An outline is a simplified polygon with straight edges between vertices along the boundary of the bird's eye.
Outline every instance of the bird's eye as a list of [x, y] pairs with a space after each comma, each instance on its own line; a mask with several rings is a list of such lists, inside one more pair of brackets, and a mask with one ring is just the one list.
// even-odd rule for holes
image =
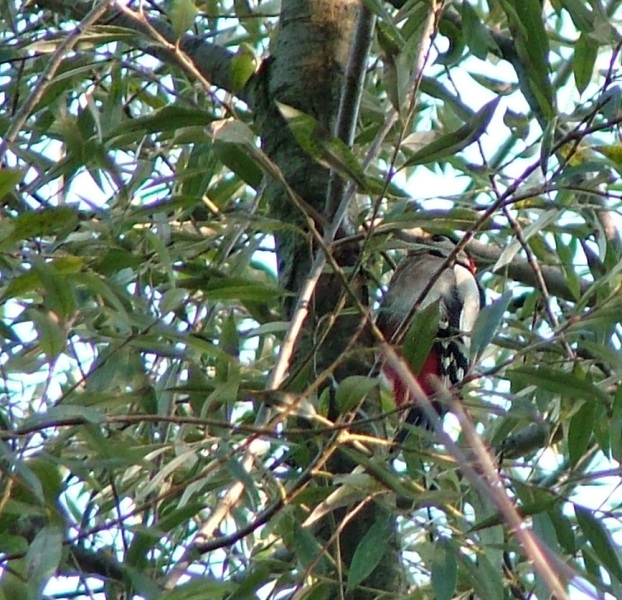
[[438, 242], [438, 243], [442, 242], [449, 241], [449, 238], [447, 236], [440, 234], [436, 234], [431, 237], [433, 242]]

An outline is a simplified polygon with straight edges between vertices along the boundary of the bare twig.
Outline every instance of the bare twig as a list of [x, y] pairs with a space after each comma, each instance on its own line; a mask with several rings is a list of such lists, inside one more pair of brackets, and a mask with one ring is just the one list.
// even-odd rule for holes
[[[346, 145], [351, 146], [354, 138], [362, 93], [368, 56], [374, 29], [375, 17], [362, 2], [358, 10], [357, 22], [341, 95], [335, 131], [335, 136], [343, 141]], [[331, 170], [327, 194], [326, 208], [324, 214], [330, 219], [334, 211], [339, 205], [345, 190], [345, 180], [336, 172]]]
[[579, 576], [573, 569], [564, 563], [544, 547], [534, 532], [528, 528], [505, 491], [504, 486], [494, 462], [481, 439], [474, 429], [463, 408], [458, 402], [452, 403], [452, 408], [458, 418], [478, 467], [473, 467], [470, 461], [443, 428], [441, 420], [424, 392], [406, 364], [386, 341], [382, 346], [382, 351], [386, 360], [408, 388], [426, 417], [433, 426], [436, 435], [459, 465], [462, 472], [479, 494], [493, 504], [502, 516], [505, 522], [517, 538], [547, 586], [557, 600], [570, 600], [558, 576], [575, 581]]
[[34, 85], [33, 90], [17, 112], [12, 116], [11, 123], [0, 145], [0, 164], [4, 163], [5, 155], [8, 149], [17, 137], [31, 113], [52, 81], [55, 75], [67, 53], [71, 51], [91, 25], [97, 22], [113, 2], [115, 0], [104, 0], [90, 11], [60, 45], [50, 58], [45, 68]]

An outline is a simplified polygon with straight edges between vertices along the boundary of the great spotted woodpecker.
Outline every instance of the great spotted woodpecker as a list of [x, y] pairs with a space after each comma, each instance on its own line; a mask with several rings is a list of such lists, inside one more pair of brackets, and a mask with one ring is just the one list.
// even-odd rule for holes
[[[450, 262], [446, 261], [455, 250], [456, 244], [448, 237], [441, 234], [422, 239], [422, 244], [406, 256], [395, 271], [381, 304], [377, 322], [378, 327], [388, 341], [400, 342], [392, 339], [412, 313], [416, 302], [418, 311], [438, 301], [439, 323], [434, 343], [416, 378], [426, 395], [433, 399], [439, 384], [450, 387], [460, 382], [468, 372], [470, 365], [469, 352], [470, 334], [483, 302], [483, 292], [475, 277], [475, 263], [463, 249]], [[393, 388], [395, 402], [398, 408], [413, 400], [401, 378], [389, 365], [385, 365], [383, 371]], [[409, 423], [429, 426], [421, 409], [414, 405], [406, 419]], [[436, 403], [435, 408], [442, 412]]]

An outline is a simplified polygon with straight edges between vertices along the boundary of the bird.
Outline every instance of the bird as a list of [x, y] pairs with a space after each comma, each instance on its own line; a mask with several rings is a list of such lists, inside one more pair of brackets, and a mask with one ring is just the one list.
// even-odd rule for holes
[[[420, 367], [415, 376], [424, 393], [431, 399], [437, 394], [439, 384], [449, 388], [458, 384], [464, 379], [470, 369], [470, 334], [480, 310], [484, 304], [484, 293], [476, 277], [476, 264], [463, 248], [456, 253], [456, 241], [447, 235], [436, 234], [418, 239], [419, 243], [399, 264], [390, 281], [386, 292], [380, 304], [376, 325], [385, 337], [410, 364], [409, 357], [404, 355], [405, 348], [401, 341], [404, 332], [410, 325], [409, 321], [417, 311], [422, 311], [436, 303], [438, 319], [433, 341], [426, 356], [419, 356]], [[394, 399], [397, 409], [413, 404], [406, 416], [405, 422], [430, 429], [431, 425], [422, 408], [414, 403], [414, 398], [400, 376], [390, 365], [385, 363], [382, 370], [392, 387]], [[438, 403], [433, 401], [433, 406], [440, 416], [445, 413]], [[409, 349], [416, 347], [417, 339], [409, 341]]]

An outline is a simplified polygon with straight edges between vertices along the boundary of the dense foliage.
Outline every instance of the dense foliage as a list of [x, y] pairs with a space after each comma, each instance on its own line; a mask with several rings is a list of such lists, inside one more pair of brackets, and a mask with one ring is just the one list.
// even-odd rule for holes
[[[524, 0], [379, 2], [174, 0], [131, 3], [9, 0], [0, 4], [2, 59], [0, 69], [0, 340], [0, 598], [435, 598], [549, 598], [560, 584], [571, 597], [622, 598], [619, 467], [622, 458], [620, 172], [622, 165], [621, 9], [619, 0]], [[444, 419], [450, 440], [435, 432], [414, 432], [400, 460], [389, 460], [387, 447], [397, 421], [389, 395], [371, 373], [380, 343], [367, 322], [405, 246], [394, 230], [457, 231], [478, 263], [488, 302], [472, 340], [476, 367], [462, 391], [464, 411]], [[296, 62], [305, 60], [321, 74], [293, 93], [283, 82], [300, 77]], [[399, 533], [399, 562], [390, 550]], [[360, 518], [372, 506], [377, 517]]]

